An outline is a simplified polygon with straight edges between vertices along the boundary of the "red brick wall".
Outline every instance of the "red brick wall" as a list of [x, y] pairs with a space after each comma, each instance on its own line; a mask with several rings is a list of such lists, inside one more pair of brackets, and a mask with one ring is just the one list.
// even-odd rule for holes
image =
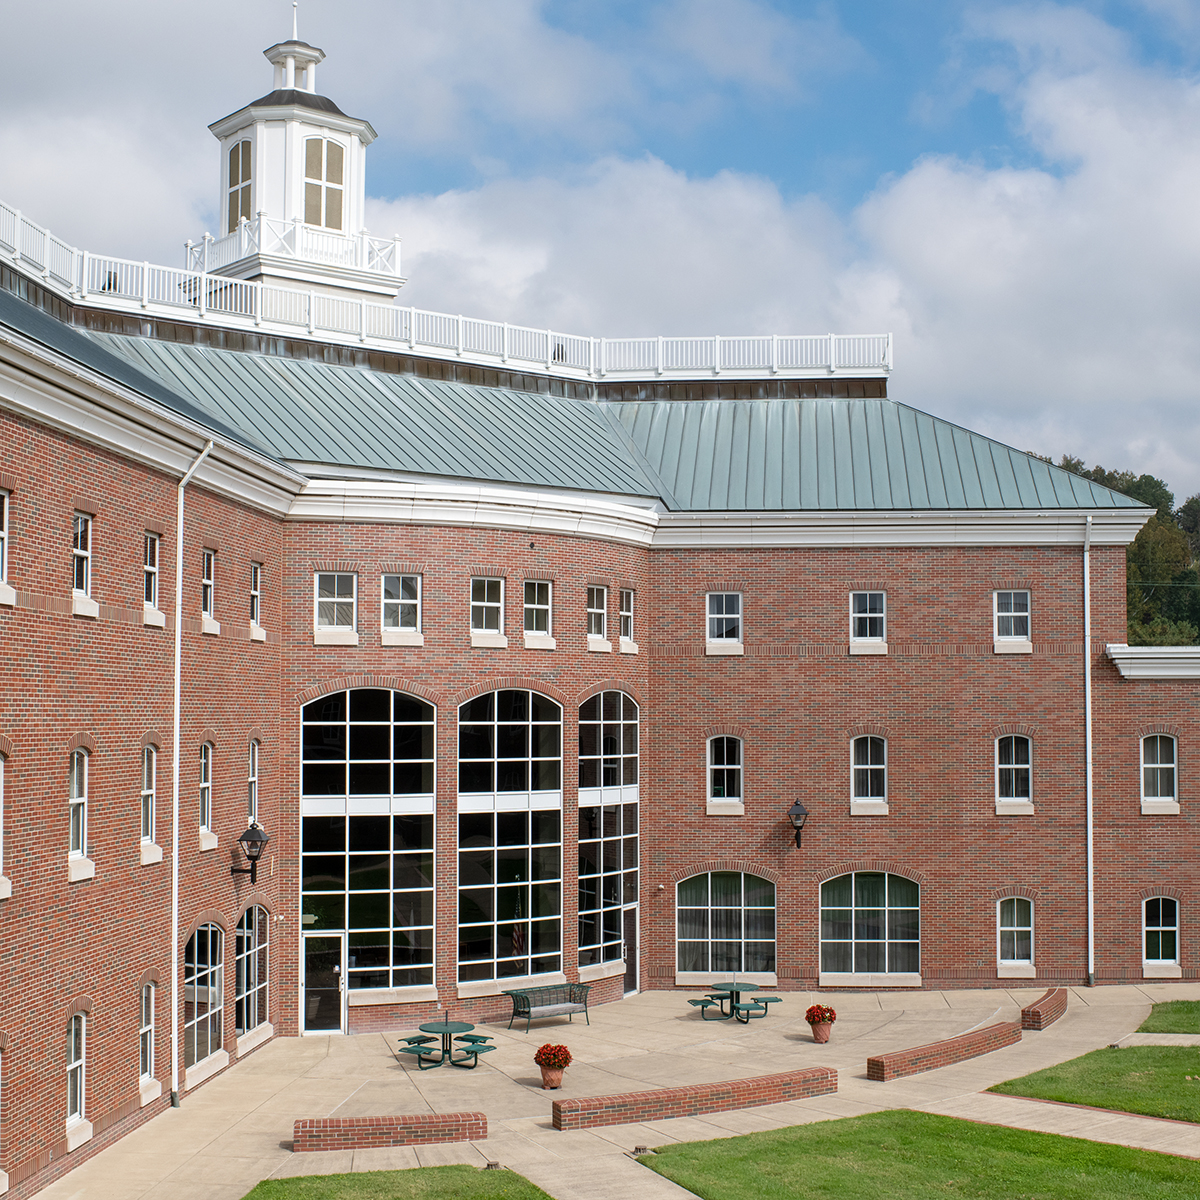
[[481, 1112], [459, 1112], [455, 1113], [410, 1115], [386, 1117], [304, 1119], [295, 1121], [293, 1148], [294, 1152], [310, 1152], [482, 1140], [488, 1137], [487, 1117]]
[[1067, 989], [1063, 988], [1050, 989], [1036, 1002], [1022, 1009], [1021, 1016], [1021, 1028], [1037, 1031], [1043, 1030], [1066, 1013], [1068, 999]]
[[910, 1049], [893, 1052], [869, 1058], [867, 1062], [867, 1076], [869, 1080], [882, 1082], [923, 1072], [956, 1063], [991, 1052], [1021, 1041], [1022, 1022], [1000, 1022], [979, 1030], [953, 1038]]

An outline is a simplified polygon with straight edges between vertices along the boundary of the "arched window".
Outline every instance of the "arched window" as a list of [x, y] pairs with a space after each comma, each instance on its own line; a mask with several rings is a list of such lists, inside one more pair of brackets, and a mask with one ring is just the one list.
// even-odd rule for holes
[[141, 826], [140, 841], [149, 844], [155, 842], [156, 808], [156, 767], [157, 751], [154, 746], [145, 746], [142, 752], [142, 767], [140, 815]]
[[886, 973], [916, 974], [920, 969], [920, 941], [919, 884], [900, 876], [878, 872], [856, 872], [829, 880], [821, 885], [821, 972], [865, 974]]
[[243, 914], [236, 931], [235, 968], [235, 1033], [240, 1037], [268, 1021], [268, 992], [269, 970], [268, 950], [270, 919], [268, 912], [260, 906], [252, 906]]
[[677, 889], [677, 970], [681, 973], [773, 973], [775, 969], [775, 885], [768, 880], [749, 874], [722, 871], [694, 876], [679, 883]]
[[73, 1015], [68, 1021], [66, 1062], [67, 1078], [67, 1123], [85, 1120], [86, 1054], [86, 1014], [81, 1012]]
[[252, 823], [258, 821], [258, 776], [260, 743], [255, 739], [251, 739], [248, 748], [248, 780], [247, 785], [248, 819]]
[[1177, 900], [1169, 897], [1154, 897], [1145, 900], [1143, 908], [1144, 960], [1145, 964], [1162, 965], [1178, 963], [1178, 941], [1179, 917]]
[[742, 739], [730, 736], [721, 736], [708, 739], [708, 750], [709, 798], [720, 800], [742, 800], [742, 772], [743, 766]]
[[854, 739], [852, 745], [852, 800], [887, 801], [887, 756], [885, 739], [877, 736], [862, 736]]
[[86, 750], [78, 749], [71, 753], [69, 763], [69, 855], [73, 857], [86, 857], [87, 835], [88, 759]]
[[998, 960], [1001, 965], [1033, 965], [1033, 905], [1030, 900], [1018, 897], [1009, 897], [998, 902]]
[[339, 230], [343, 228], [343, 201], [344, 147], [337, 142], [320, 138], [308, 138], [305, 142], [305, 224]]
[[557, 791], [561, 790], [561, 741], [562, 711], [559, 705], [547, 697], [525, 690], [503, 690], [482, 695], [461, 705], [459, 711], [459, 794]]
[[200, 1062], [223, 1047], [223, 932], [217, 925], [207, 924], [199, 927], [186, 944], [184, 959], [184, 1062], [185, 1068]]
[[1142, 739], [1142, 799], [1176, 801], [1176, 739], [1168, 735], [1150, 735]]
[[1031, 739], [1018, 734], [999, 737], [996, 742], [996, 801], [1031, 801]]
[[638, 783], [638, 706], [632, 698], [619, 691], [606, 691], [585, 701], [579, 711], [579, 788], [632, 786]]
[[251, 215], [251, 144], [249, 140], [242, 140], [231, 147], [228, 158], [229, 166], [228, 189], [228, 220], [227, 228], [230, 233], [235, 231], [241, 218], [249, 219]]
[[205, 741], [200, 748], [199, 788], [198, 797], [198, 823], [201, 831], [210, 831], [212, 827], [212, 764], [213, 746]]
[[147, 983], [141, 989], [139, 1000], [139, 1053], [140, 1075], [142, 1080], [153, 1079], [155, 1071], [155, 984]]

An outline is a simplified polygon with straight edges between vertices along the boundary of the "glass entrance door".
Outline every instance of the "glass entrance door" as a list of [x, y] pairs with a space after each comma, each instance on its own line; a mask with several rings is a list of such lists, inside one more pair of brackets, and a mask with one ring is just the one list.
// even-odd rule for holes
[[625, 961], [624, 993], [628, 995], [638, 990], [638, 960], [637, 937], [638, 924], [637, 919], [638, 911], [636, 907], [625, 908], [623, 915], [623, 930]]
[[304, 935], [304, 1032], [343, 1033], [344, 958], [343, 935]]

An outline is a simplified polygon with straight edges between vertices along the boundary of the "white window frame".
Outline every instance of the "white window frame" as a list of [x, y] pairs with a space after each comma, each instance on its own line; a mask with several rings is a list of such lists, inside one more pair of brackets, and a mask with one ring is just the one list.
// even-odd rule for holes
[[[999, 978], [1013, 978], [1034, 977], [1036, 973], [1035, 962], [1036, 947], [1035, 938], [1035, 903], [1026, 897], [1011, 895], [1003, 897], [996, 902], [996, 939], [997, 973]], [[1027, 931], [1029, 936], [1029, 952], [1028, 957], [1004, 956], [1004, 933], [1013, 934], [1014, 953], [1016, 949], [1016, 935]], [[1029, 924], [1025, 925], [1016, 923], [1018, 919], [1017, 908], [1022, 904], [1029, 905]], [[1014, 904], [1013, 924], [1004, 924], [1004, 908], [1006, 904]]]
[[[525, 580], [523, 585], [524, 599], [523, 609], [524, 619], [524, 629], [525, 633], [542, 635], [548, 637], [553, 636], [553, 582], [543, 580]], [[537, 628], [538, 617], [543, 619], [543, 628]], [[532, 617], [534, 626], [529, 625]]]
[[[1027, 735], [1017, 734], [1004, 734], [994, 740], [994, 789], [996, 812], [1032, 814], [1034, 806], [1034, 799], [1032, 789], [1033, 767], [1033, 739]], [[1001, 772], [1012, 772], [1015, 786], [1016, 772], [1025, 771], [1028, 781], [1028, 795], [1003, 797], [1001, 786]], [[1023, 740], [1028, 745], [1028, 763], [1019, 763], [1001, 764], [1001, 745], [1004, 741], [1013, 740], [1014, 759], [1017, 739]]]
[[160, 539], [158, 535], [146, 531], [144, 538], [144, 603], [147, 608], [158, 609], [159, 560], [160, 550]]
[[[242, 915], [235, 930], [235, 1034], [239, 1039], [270, 1023], [269, 971], [270, 967], [270, 913], [261, 905], [251, 905]], [[262, 994], [262, 1017], [258, 1020], [258, 993]], [[248, 1012], [252, 1006], [254, 1010], [253, 1024], [249, 1023]]]
[[[205, 1063], [215, 1055], [224, 1053], [224, 932], [218, 925], [207, 923], [198, 927], [185, 947], [184, 964], [184, 1004], [190, 1005], [191, 1017], [186, 1016], [183, 1023], [185, 1075]], [[196, 1056], [201, 1044], [200, 1031], [202, 1026], [206, 1026], [203, 1044], [208, 1052], [202, 1057]], [[206, 961], [200, 962], [201, 938], [207, 945]], [[188, 1062], [190, 1050], [192, 1061]]]
[[252, 627], [257, 626], [261, 627], [261, 580], [262, 564], [257, 562], [250, 562], [250, 586], [249, 593], [250, 623]]
[[215, 596], [214, 590], [215, 562], [216, 552], [210, 549], [202, 549], [201, 576], [201, 613], [202, 617], [215, 618], [214, 610]]
[[4, 790], [5, 772], [7, 760], [4, 755], [0, 753], [0, 900], [10, 897], [12, 893], [11, 881], [4, 875]]
[[[248, 220], [252, 214], [253, 160], [253, 147], [250, 139], [242, 138], [232, 145], [226, 157], [227, 171], [227, 234], [232, 234], [237, 230], [243, 217]], [[237, 181], [234, 180], [233, 159], [236, 154], [238, 161]]]
[[[889, 777], [890, 771], [888, 739], [878, 734], [865, 734], [851, 739], [849, 750], [850, 772], [851, 812], [861, 815], [887, 815], [889, 811]], [[869, 783], [876, 773], [882, 773], [883, 796], [871, 796]], [[883, 763], [870, 762], [871, 742], [879, 742], [883, 748]], [[866, 763], [857, 763], [858, 745], [866, 741], [868, 759]], [[859, 771], [865, 772], [868, 783], [867, 795], [859, 795]]]
[[[1179, 739], [1169, 734], [1156, 733], [1139, 737], [1139, 763], [1141, 810], [1143, 814], [1171, 815], [1179, 813]], [[1164, 739], [1171, 744], [1172, 759], [1170, 763], [1147, 762], [1147, 743], [1153, 740], [1157, 745]], [[1161, 789], [1162, 773], [1170, 769], [1172, 785], [1170, 794], [1163, 794]], [[1157, 779], [1157, 789], [1154, 795], [1147, 791], [1147, 783], [1150, 772], [1154, 772]]]
[[[1160, 895], [1144, 898], [1141, 902], [1141, 946], [1144, 978], [1181, 978], [1180, 952], [1181, 938], [1180, 902], [1177, 898]], [[1149, 958], [1146, 953], [1148, 936], [1152, 933], [1159, 933], [1161, 953], [1161, 935], [1166, 932], [1173, 932], [1175, 955], [1170, 958], [1163, 957]], [[1159, 902], [1161, 923], [1161, 903], [1168, 900], [1174, 907], [1174, 925], [1163, 924], [1151, 925], [1148, 921], [1148, 910], [1150, 903]]]
[[619, 589], [619, 644], [622, 653], [638, 653], [638, 647], [634, 637], [635, 589]]
[[[304, 182], [305, 188], [304, 211], [304, 223], [312, 228], [333, 230], [338, 233], [345, 232], [348, 216], [346, 209], [346, 178], [350, 156], [346, 145], [335, 139], [318, 137], [307, 137], [304, 141]], [[341, 182], [328, 180], [329, 167], [328, 160], [330, 145], [337, 146], [342, 153]], [[309, 176], [308, 147], [312, 142], [321, 142], [320, 165], [320, 176]], [[317, 221], [309, 221], [310, 186], [318, 189], [320, 210]], [[328, 218], [330, 192], [337, 192], [339, 196], [339, 219], [337, 224], [330, 224]]]
[[[505, 608], [505, 578], [492, 576], [471, 577], [469, 589], [469, 622], [472, 646], [505, 648], [508, 643], [505, 628], [504, 612]], [[487, 622], [494, 619], [494, 628]]]
[[[717, 735], [706, 739], [706, 811], [708, 815], [725, 816], [744, 815], [745, 795], [745, 741], [735, 735]], [[737, 762], [732, 764], [727, 762], [719, 763], [714, 762], [715, 746], [719, 743], [732, 742], [737, 746]], [[724, 783], [721, 790], [726, 794], [717, 796], [717, 772], [727, 773], [736, 772], [737, 795], [729, 795]]]
[[142, 774], [140, 800], [140, 840], [143, 845], [155, 843], [156, 809], [156, 771], [157, 749], [153, 746], [145, 746], [142, 750]]
[[[87, 1019], [85, 1013], [79, 1012], [68, 1019], [66, 1072], [67, 1080], [67, 1110], [66, 1119], [68, 1125], [86, 1120], [86, 1070], [87, 1048]], [[74, 1057], [77, 1046], [79, 1056]]]
[[248, 746], [247, 809], [249, 822], [254, 823], [258, 820], [258, 779], [260, 742], [256, 739], [250, 739]]
[[6, 583], [8, 578], [8, 524], [10, 501], [10, 493], [6, 490], [0, 488], [0, 583]]
[[[314, 572], [314, 644], [359, 645], [357, 628], [358, 576], [356, 572]], [[349, 622], [342, 620], [348, 601], [349, 607]], [[322, 581], [330, 581], [323, 586], [333, 590], [322, 596]], [[343, 590], [348, 579], [350, 590], [348, 594]]]
[[69, 857], [74, 858], [86, 858], [87, 840], [88, 770], [90, 755], [84, 749], [77, 749], [71, 752], [69, 763]]
[[[882, 590], [862, 590], [849, 593], [849, 648], [851, 654], [887, 654], [887, 592]], [[861, 623], [869, 630], [872, 623], [878, 621], [880, 634], [860, 633]], [[875, 596], [880, 598], [881, 608], [877, 611], [872, 611], [871, 604]], [[860, 611], [858, 607], [860, 600], [866, 606]]]
[[142, 1082], [153, 1080], [155, 1076], [155, 986], [152, 982], [142, 985], [139, 997], [139, 1077]]
[[206, 741], [200, 745], [200, 759], [198, 793], [198, 823], [201, 834], [212, 831], [212, 779], [213, 745]]
[[[992, 592], [993, 604], [993, 648], [996, 653], [1032, 653], [1032, 597], [1029, 589], [998, 589]], [[1000, 609], [1002, 596], [1014, 598], [1010, 603], [1015, 603], [1015, 597], [1025, 596], [1025, 612], [1011, 611], [1002, 613]], [[1020, 618], [1024, 618], [1026, 630], [1023, 634], [1010, 632], [1001, 632], [1001, 622], [1006, 621], [1015, 624]]]
[[[707, 655], [742, 655], [744, 651], [745, 618], [744, 613], [744, 596], [740, 591], [706, 592], [705, 605], [705, 647]], [[731, 634], [728, 625], [729, 621], [737, 621]], [[736, 601], [734, 611], [730, 611], [730, 603]]]
[[608, 587], [601, 585], [589, 585], [587, 588], [586, 605], [587, 637], [603, 640], [607, 638], [607, 603]]
[[92, 580], [91, 561], [93, 540], [92, 535], [93, 516], [77, 511], [73, 515], [72, 542], [72, 592], [85, 597], [90, 597]]
[[[421, 591], [422, 576], [418, 574], [386, 573], [381, 576], [381, 621], [383, 629], [409, 633], [418, 633], [422, 632]], [[388, 580], [395, 580], [396, 595], [392, 598], [387, 595]], [[411, 594], [405, 595], [405, 583], [410, 584]], [[405, 615], [411, 615], [411, 622], [405, 623]], [[404, 613], [405, 608], [411, 610], [409, 614]]]

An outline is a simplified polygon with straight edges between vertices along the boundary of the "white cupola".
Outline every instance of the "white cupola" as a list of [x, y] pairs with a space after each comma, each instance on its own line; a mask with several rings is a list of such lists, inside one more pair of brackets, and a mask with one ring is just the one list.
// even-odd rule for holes
[[377, 301], [394, 299], [402, 284], [399, 240], [372, 238], [364, 227], [366, 149], [377, 136], [368, 121], [346, 115], [331, 100], [316, 93], [316, 67], [326, 58], [323, 51], [297, 39], [294, 16], [292, 38], [263, 51], [274, 70], [273, 91], [209, 126], [221, 145], [220, 232], [200, 243], [189, 243], [189, 266], [237, 278]]

